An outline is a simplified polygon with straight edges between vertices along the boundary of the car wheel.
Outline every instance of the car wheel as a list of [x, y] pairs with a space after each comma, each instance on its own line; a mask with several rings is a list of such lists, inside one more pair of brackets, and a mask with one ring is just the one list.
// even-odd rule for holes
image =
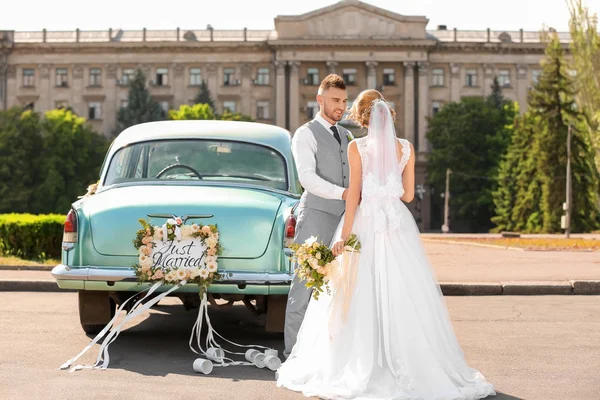
[[116, 305], [107, 292], [95, 291], [84, 291], [78, 291], [78, 300], [80, 321], [83, 331], [87, 334], [98, 334], [110, 321], [114, 317], [116, 309]]

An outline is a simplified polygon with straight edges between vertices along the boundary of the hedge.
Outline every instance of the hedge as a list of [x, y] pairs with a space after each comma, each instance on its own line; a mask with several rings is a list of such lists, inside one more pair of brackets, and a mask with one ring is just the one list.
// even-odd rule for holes
[[30, 214], [0, 214], [0, 253], [6, 255], [12, 255], [27, 259], [59, 259], [61, 256], [61, 246], [64, 223], [66, 218], [65, 215], [55, 214], [38, 215]]

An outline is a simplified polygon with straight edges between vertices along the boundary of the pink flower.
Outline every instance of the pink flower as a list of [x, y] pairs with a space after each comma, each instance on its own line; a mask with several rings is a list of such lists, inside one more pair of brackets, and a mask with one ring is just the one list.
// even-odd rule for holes
[[151, 255], [152, 251], [152, 248], [148, 246], [142, 246], [141, 249], [143, 254], [147, 255], [147, 256]]
[[212, 231], [211, 230], [210, 226], [206, 225], [202, 227], [202, 233], [206, 235], [210, 235]]
[[146, 235], [149, 236], [151, 235], [151, 232], [150, 228], [146, 228]]
[[217, 251], [216, 252], [216, 248], [211, 248], [207, 250], [207, 255], [210, 256], [215, 256]]
[[182, 224], [182, 219], [180, 218], [176, 218], [175, 221], [176, 225], [178, 225], [178, 226]]
[[147, 244], [152, 242], [152, 237], [148, 236], [146, 236], [142, 239], [142, 243], [146, 245], [147, 245]]
[[163, 276], [163, 271], [160, 269], [157, 269], [152, 277], [153, 280], [158, 280], [162, 279], [164, 275]]

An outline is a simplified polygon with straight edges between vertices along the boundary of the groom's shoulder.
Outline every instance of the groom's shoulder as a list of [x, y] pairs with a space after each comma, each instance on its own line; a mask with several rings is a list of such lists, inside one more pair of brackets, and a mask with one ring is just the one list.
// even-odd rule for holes
[[310, 127], [310, 122], [312, 121], [310, 121], [297, 128], [293, 136], [295, 137], [308, 135], [312, 135], [313, 133], [312, 129]]

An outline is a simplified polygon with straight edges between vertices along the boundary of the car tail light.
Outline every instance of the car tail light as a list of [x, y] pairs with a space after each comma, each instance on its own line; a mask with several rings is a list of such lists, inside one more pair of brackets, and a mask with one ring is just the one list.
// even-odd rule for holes
[[77, 215], [75, 211], [71, 209], [66, 216], [66, 220], [64, 224], [63, 239], [63, 243], [73, 243], [77, 242], [78, 236], [77, 229], [78, 231], [77, 220]]
[[296, 219], [294, 215], [290, 215], [287, 220], [285, 224], [285, 230], [284, 228], [285, 235], [284, 239], [285, 245], [287, 248], [293, 242], [295, 234], [296, 223]]

